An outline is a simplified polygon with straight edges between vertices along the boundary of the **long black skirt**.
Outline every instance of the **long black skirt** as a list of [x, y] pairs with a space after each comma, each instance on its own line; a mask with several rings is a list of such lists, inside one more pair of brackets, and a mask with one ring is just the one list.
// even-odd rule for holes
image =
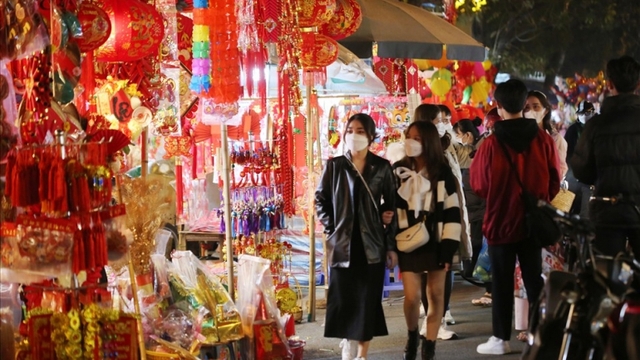
[[354, 234], [351, 244], [350, 268], [331, 268], [328, 295], [324, 337], [343, 338], [359, 341], [369, 341], [375, 336], [383, 336], [388, 335], [384, 313], [381, 301], [382, 297], [385, 268], [384, 262], [373, 264], [368, 264], [365, 255], [360, 234]]

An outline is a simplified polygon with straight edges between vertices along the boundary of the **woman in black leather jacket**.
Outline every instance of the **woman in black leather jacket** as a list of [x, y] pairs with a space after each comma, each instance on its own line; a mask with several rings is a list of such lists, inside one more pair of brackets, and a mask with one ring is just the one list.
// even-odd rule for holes
[[370, 339], [388, 334], [381, 301], [384, 281], [385, 263], [390, 270], [395, 267], [397, 260], [394, 229], [390, 226], [395, 206], [395, 185], [392, 170], [388, 161], [368, 151], [369, 146], [375, 138], [375, 123], [368, 114], [355, 114], [347, 122], [344, 140], [349, 151], [344, 155], [328, 160], [315, 195], [318, 218], [325, 228], [329, 264], [331, 268], [326, 312], [325, 337], [342, 338], [343, 359], [350, 359], [349, 339], [358, 341], [357, 359], [366, 358]]

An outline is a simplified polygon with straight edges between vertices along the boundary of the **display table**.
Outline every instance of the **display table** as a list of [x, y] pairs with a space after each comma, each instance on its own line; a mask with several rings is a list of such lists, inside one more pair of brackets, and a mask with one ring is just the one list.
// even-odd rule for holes
[[[195, 231], [179, 231], [179, 237], [178, 250], [187, 250], [187, 242], [215, 242], [219, 243], [215, 251], [219, 258], [221, 262], [223, 258], [222, 249], [224, 244], [225, 238], [225, 234], [217, 232]], [[198, 256], [203, 257], [207, 255], [201, 247], [201, 252]]]

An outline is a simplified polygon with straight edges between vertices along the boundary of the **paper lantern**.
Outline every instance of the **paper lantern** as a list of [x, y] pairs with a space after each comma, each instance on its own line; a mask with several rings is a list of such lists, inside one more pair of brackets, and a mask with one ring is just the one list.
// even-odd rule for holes
[[336, 9], [331, 19], [322, 25], [319, 31], [320, 33], [328, 36], [335, 40], [341, 40], [353, 34], [359, 27], [362, 21], [362, 9], [356, 0], [337, 0], [336, 5]]
[[432, 80], [430, 86], [432, 93], [440, 97], [444, 96], [448, 93], [451, 88], [451, 83], [441, 78], [437, 78], [439, 79]]
[[338, 43], [334, 40], [325, 35], [310, 33], [302, 33], [302, 50], [300, 60], [305, 71], [312, 71], [318, 68], [326, 67], [334, 62], [338, 57]]
[[156, 11], [154, 7], [137, 0], [105, 0], [102, 7], [108, 15], [111, 23], [112, 31], [107, 41], [94, 52], [97, 60], [110, 62], [129, 61], [134, 61], [153, 54], [157, 54], [159, 46], [164, 36], [164, 29], [162, 16]]
[[472, 84], [472, 88], [471, 99], [474, 105], [477, 105], [481, 103], [485, 103], [487, 100], [489, 93], [486, 88], [486, 86], [480, 81], [478, 81]]
[[298, 15], [299, 27], [310, 27], [319, 26], [331, 20], [336, 9], [336, 0], [299, 0], [300, 8]]
[[79, 8], [77, 14], [82, 30], [82, 36], [74, 38], [82, 52], [87, 52], [95, 50], [106, 42], [111, 33], [111, 22], [107, 13], [96, 5], [85, 1]]

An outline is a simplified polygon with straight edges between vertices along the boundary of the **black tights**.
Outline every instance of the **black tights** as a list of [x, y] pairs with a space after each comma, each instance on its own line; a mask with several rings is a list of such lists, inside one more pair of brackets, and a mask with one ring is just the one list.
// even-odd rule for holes
[[[451, 296], [452, 289], [453, 283], [453, 271], [448, 271], [445, 278], [444, 310], [443, 314], [443, 318], [447, 310], [449, 310], [449, 304]], [[421, 284], [422, 304], [426, 315], [428, 312], [428, 301], [426, 293], [427, 279], [427, 273], [423, 273], [421, 276]]]

